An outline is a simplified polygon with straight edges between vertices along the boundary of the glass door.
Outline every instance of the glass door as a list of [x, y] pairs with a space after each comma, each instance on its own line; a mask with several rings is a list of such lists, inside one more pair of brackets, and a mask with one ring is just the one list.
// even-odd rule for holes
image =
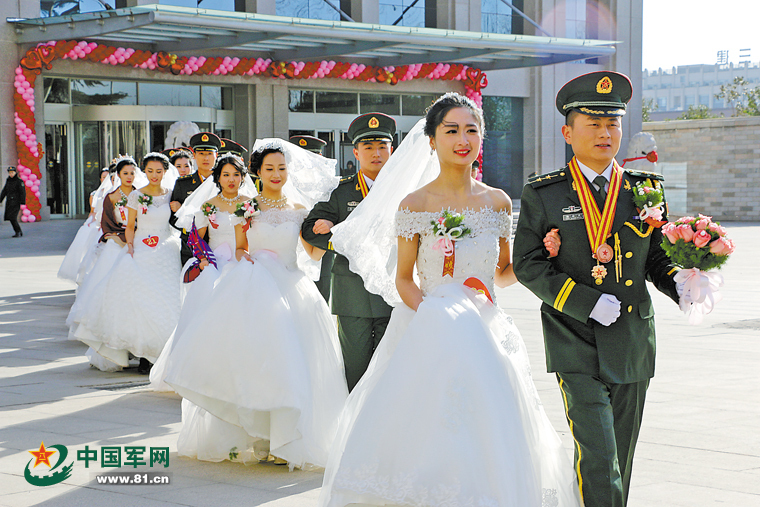
[[66, 124], [45, 124], [45, 151], [47, 164], [46, 169], [46, 204], [49, 208], [52, 217], [65, 217], [70, 216], [69, 188], [71, 176], [69, 172], [68, 155], [68, 130]]

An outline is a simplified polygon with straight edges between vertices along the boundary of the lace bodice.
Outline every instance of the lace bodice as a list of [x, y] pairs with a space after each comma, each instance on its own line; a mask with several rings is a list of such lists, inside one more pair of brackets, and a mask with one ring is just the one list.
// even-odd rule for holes
[[209, 239], [209, 246], [214, 250], [224, 243], [228, 244], [233, 253], [236, 247], [235, 226], [243, 222], [243, 219], [229, 212], [223, 211], [217, 211], [213, 219], [214, 225], [210, 223], [209, 218], [199, 211], [195, 215], [196, 228], [208, 227], [207, 232]]
[[510, 238], [512, 223], [511, 214], [505, 211], [496, 212], [489, 208], [484, 208], [479, 210], [466, 210], [461, 213], [465, 216], [463, 224], [472, 230], [465, 237], [454, 242], [455, 251], [454, 274], [443, 276], [444, 256], [442, 250], [433, 248], [440, 238], [434, 235], [432, 222], [442, 215], [441, 213], [400, 211], [396, 215], [396, 235], [412, 239], [416, 233], [420, 235], [417, 260], [417, 270], [423, 295], [429, 294], [439, 285], [454, 282], [463, 283], [467, 278], [475, 277], [483, 281], [495, 300], [494, 278], [499, 252], [499, 237]]
[[251, 221], [251, 226], [247, 232], [247, 236], [249, 253], [252, 254], [258, 250], [266, 250], [276, 253], [280, 261], [290, 269], [296, 269], [297, 252], [296, 253], [301, 225], [309, 211], [305, 209], [296, 210], [272, 208], [262, 212]]
[[[127, 207], [137, 211], [137, 222], [136, 235], [142, 236], [147, 235], [153, 235], [166, 236], [170, 231], [169, 219], [171, 212], [169, 205], [171, 196], [170, 191], [160, 196], [147, 196], [137, 189], [130, 193], [128, 198]], [[150, 204], [145, 204], [140, 202], [141, 198], [152, 198]]]

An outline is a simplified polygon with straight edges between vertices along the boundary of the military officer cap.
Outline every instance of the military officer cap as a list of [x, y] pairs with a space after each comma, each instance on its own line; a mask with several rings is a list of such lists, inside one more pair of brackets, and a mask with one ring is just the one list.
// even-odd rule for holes
[[361, 115], [354, 120], [350, 125], [348, 131], [348, 135], [352, 143], [376, 141], [392, 141], [396, 131], [396, 121], [391, 117], [382, 113], [375, 112]]
[[322, 149], [327, 143], [323, 140], [312, 136], [304, 135], [296, 135], [290, 137], [289, 140], [292, 143], [308, 151], [319, 154], [322, 154]]
[[218, 152], [221, 146], [221, 141], [218, 136], [210, 132], [199, 132], [191, 137], [189, 144], [194, 151], [216, 151]]
[[179, 147], [163, 150], [161, 153], [167, 156], [173, 165], [177, 159], [182, 158], [187, 158], [192, 159], [193, 155], [192, 150], [188, 147]]
[[238, 143], [229, 139], [224, 138], [220, 138], [220, 147], [218, 151], [220, 155], [227, 153], [232, 153], [241, 157], [241, 159], [248, 150]]
[[632, 87], [630, 79], [623, 74], [610, 71], [597, 71], [580, 76], [565, 84], [558, 93], [556, 99], [556, 107], [563, 116], [567, 116], [570, 111], [576, 111], [586, 115], [605, 117], [617, 117], [625, 114], [627, 104], [630, 100], [632, 95]]

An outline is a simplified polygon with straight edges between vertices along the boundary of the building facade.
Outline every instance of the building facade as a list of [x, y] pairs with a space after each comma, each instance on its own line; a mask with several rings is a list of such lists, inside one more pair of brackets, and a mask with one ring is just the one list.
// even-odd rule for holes
[[650, 114], [650, 120], [655, 121], [678, 118], [692, 106], [706, 106], [712, 115], [730, 117], [735, 113], [733, 106], [716, 97], [720, 92], [720, 87], [734, 82], [735, 78], [742, 77], [749, 83], [750, 88], [760, 87], [760, 62], [754, 63], [746, 62], [741, 64], [713, 65], [691, 65], [674, 67], [670, 69], [644, 70], [642, 74], [642, 84], [643, 98], [651, 100], [655, 108]]
[[[514, 8], [499, 0], [231, 0], [116, 0], [111, 11], [96, 0], [2, 2], [0, 77], [0, 160], [4, 167], [28, 160], [38, 163], [38, 176], [26, 186], [39, 189], [39, 217], [78, 217], [87, 212], [87, 196], [97, 185], [99, 169], [117, 154], [127, 152], [137, 157], [164, 148], [165, 135], [175, 122], [192, 122], [250, 147], [257, 138], [309, 133], [328, 141], [327, 153], [344, 169], [353, 156], [345, 134], [350, 121], [361, 112], [382, 111], [398, 119], [400, 142], [435, 97], [449, 90], [469, 94], [483, 102], [487, 132], [483, 155], [483, 180], [518, 198], [527, 174], [550, 171], [565, 165], [569, 153], [559, 132], [563, 120], [554, 107], [556, 91], [569, 79], [591, 71], [609, 69], [640, 77], [642, 0], [523, 0], [510, 2]], [[641, 88], [634, 78], [634, 95], [624, 125], [626, 139], [641, 130]], [[31, 72], [30, 50], [44, 61]], [[48, 49], [34, 50], [42, 42], [57, 56], [44, 62]]]

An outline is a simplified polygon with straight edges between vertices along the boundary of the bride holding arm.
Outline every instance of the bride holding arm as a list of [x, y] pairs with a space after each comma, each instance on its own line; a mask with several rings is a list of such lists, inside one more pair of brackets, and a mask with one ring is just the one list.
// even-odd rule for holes
[[[482, 505], [505, 507], [578, 507], [573, 470], [565, 450], [545, 414], [531, 377], [526, 348], [514, 323], [496, 304], [495, 287], [514, 283], [509, 244], [512, 223], [510, 199], [504, 192], [471, 179], [471, 164], [480, 151], [484, 128], [482, 112], [472, 101], [452, 92], [440, 98], [429, 108], [424, 125], [418, 124], [394, 153], [369, 194], [347, 221], [334, 228], [333, 244], [370, 285], [395, 306], [388, 329], [364, 377], [349, 396], [326, 470], [320, 500], [321, 506], [370, 505]], [[557, 248], [558, 237], [550, 233], [546, 242], [550, 253]]]

